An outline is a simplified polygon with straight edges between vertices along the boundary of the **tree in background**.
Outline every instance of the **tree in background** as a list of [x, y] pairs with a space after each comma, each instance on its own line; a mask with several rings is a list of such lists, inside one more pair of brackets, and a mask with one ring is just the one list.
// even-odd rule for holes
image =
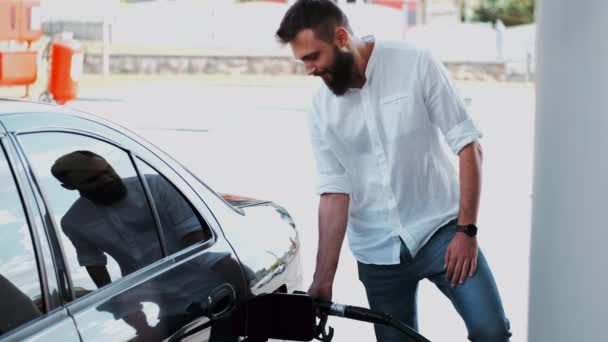
[[534, 0], [482, 0], [474, 10], [473, 17], [473, 21], [487, 22], [491, 22], [495, 23], [498, 18], [507, 26], [534, 23]]

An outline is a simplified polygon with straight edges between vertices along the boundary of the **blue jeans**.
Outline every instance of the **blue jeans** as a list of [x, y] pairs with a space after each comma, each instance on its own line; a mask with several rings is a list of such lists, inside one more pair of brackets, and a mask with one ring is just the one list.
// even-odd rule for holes
[[[505, 315], [499, 294], [490, 269], [481, 250], [479, 250], [477, 271], [472, 278], [467, 278], [464, 284], [452, 288], [450, 283], [446, 278], [444, 259], [447, 247], [455, 234], [455, 220], [438, 230], [413, 259], [403, 241], [401, 248], [401, 263], [396, 265], [378, 265], [358, 263], [359, 278], [365, 287], [370, 308], [388, 313], [413, 328], [417, 329], [417, 307], [416, 299], [419, 280], [426, 278], [433, 282], [452, 303], [466, 324], [469, 341], [488, 342], [508, 341], [511, 336], [509, 322]], [[378, 342], [398, 342], [409, 341], [408, 337], [391, 327], [375, 325], [375, 331]], [[460, 340], [457, 336], [452, 340]]]

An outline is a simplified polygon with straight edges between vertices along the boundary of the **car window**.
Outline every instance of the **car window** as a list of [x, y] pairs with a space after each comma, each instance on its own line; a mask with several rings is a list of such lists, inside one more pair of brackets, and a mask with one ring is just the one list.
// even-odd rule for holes
[[25, 215], [24, 209], [14, 179], [12, 172], [8, 164], [4, 151], [0, 148], [0, 196], [0, 336], [40, 316], [45, 310], [43, 302], [38, 268], [35, 257], [31, 234]]
[[192, 206], [182, 193], [163, 176], [141, 159], [137, 158], [136, 162], [139, 170], [149, 189], [152, 200], [157, 212], [165, 241], [168, 249], [168, 253], [172, 254], [198, 242], [203, 242], [209, 240], [212, 236], [210, 229], [206, 222], [192, 209]]
[[100, 140], [77, 134], [56, 132], [21, 134], [18, 139], [34, 172], [59, 231], [75, 294], [77, 298], [163, 258], [156, 222], [140, 179], [128, 153], [115, 146]]

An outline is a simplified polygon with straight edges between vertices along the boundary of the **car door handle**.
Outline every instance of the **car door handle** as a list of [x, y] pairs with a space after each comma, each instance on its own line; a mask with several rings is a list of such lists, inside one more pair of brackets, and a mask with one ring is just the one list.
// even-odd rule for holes
[[223, 318], [227, 316], [233, 311], [236, 306], [236, 293], [233, 286], [229, 284], [224, 284], [217, 287], [211, 291], [207, 299], [208, 303], [208, 312], [209, 318], [214, 319], [218, 319]]

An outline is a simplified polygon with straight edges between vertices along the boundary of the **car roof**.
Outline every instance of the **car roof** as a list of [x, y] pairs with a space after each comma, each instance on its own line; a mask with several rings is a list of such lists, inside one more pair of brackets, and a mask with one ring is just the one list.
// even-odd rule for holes
[[46, 103], [35, 101], [20, 99], [8, 98], [4, 98], [0, 97], [0, 116], [9, 114], [22, 113], [40, 112], [57, 113], [73, 112], [75, 111], [66, 107], [50, 103]]
[[17, 115], [21, 114], [26, 115], [36, 113], [64, 115], [69, 115], [90, 120], [105, 126], [131, 138], [136, 137], [138, 141], [142, 146], [158, 156], [177, 164], [196, 179], [230, 208], [241, 215], [243, 215], [241, 209], [228, 203], [222, 196], [218, 194], [204, 182], [191, 172], [179, 162], [153, 144], [127, 128], [99, 116], [64, 106], [51, 103], [46, 103], [21, 99], [7, 98], [0, 97], [0, 133], [2, 128], [1, 119], [9, 115]]
[[55, 114], [64, 115], [68, 115], [85, 119], [91, 120], [95, 122], [109, 127], [122, 133], [128, 132], [132, 134], [133, 132], [121, 125], [94, 114], [69, 107], [69, 106], [60, 105], [53, 103], [42, 102], [30, 100], [0, 97], [0, 119], [6, 116], [11, 115], [42, 113], [46, 115], [51, 115]]

